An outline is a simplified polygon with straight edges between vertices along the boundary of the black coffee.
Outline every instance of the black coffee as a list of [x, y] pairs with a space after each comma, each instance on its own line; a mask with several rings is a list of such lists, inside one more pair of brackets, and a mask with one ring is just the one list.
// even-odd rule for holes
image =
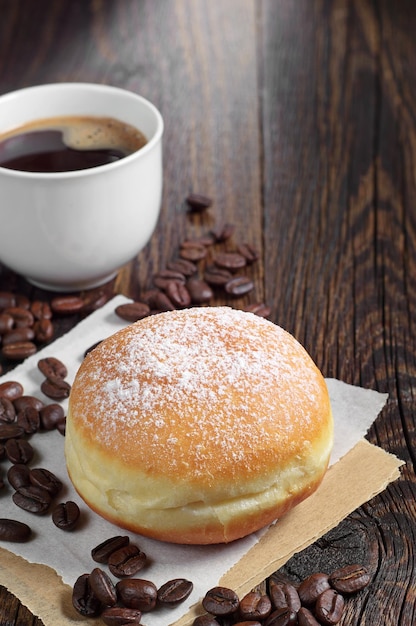
[[0, 166], [8, 169], [31, 172], [53, 173], [88, 169], [117, 161], [140, 149], [148, 142], [145, 137], [137, 128], [112, 118], [106, 118], [75, 116], [73, 117], [61, 117], [38, 120], [24, 125], [0, 136]]

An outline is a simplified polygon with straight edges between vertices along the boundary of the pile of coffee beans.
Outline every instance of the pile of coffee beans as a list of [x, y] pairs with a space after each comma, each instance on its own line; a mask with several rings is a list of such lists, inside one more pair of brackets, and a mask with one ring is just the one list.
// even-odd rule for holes
[[189, 580], [182, 578], [173, 579], [166, 582], [158, 588], [153, 582], [142, 578], [131, 578], [146, 566], [147, 562], [147, 557], [136, 544], [130, 542], [129, 537], [125, 536], [113, 536], [91, 550], [92, 560], [100, 564], [107, 565], [111, 573], [119, 580], [115, 584], [107, 572], [101, 567], [94, 567], [91, 572], [79, 576], [74, 585], [72, 595], [72, 603], [77, 612], [84, 617], [96, 617], [100, 616], [102, 621], [109, 626], [115, 626], [125, 624], [134, 624], [140, 626], [142, 613], [147, 613], [161, 607], [174, 607], [188, 598], [193, 589], [193, 584]]
[[333, 626], [341, 620], [346, 602], [345, 598], [364, 589], [370, 583], [370, 575], [366, 568], [358, 564], [352, 564], [340, 568], [330, 574], [319, 572], [312, 574], [297, 585], [274, 578], [269, 579], [268, 594], [257, 591], [249, 592], [240, 600], [234, 590], [224, 587], [214, 587], [208, 591], [201, 604], [207, 613], [195, 619], [192, 626], [217, 626], [222, 623], [220, 618], [230, 618], [233, 626]]

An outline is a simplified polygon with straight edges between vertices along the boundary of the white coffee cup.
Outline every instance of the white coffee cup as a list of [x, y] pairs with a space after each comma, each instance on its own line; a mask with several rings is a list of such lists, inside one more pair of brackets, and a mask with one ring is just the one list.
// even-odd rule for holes
[[54, 291], [71, 291], [95, 287], [108, 281], [148, 243], [158, 221], [162, 192], [162, 147], [163, 119], [156, 107], [139, 95], [116, 87], [85, 83], [57, 83], [26, 88], [0, 96], [0, 136], [14, 128], [35, 120], [61, 116], [86, 116], [111, 117], [136, 127], [147, 137], [147, 143], [137, 151], [115, 162], [88, 169], [58, 173], [37, 173], [13, 170], [0, 166], [0, 261], [35, 285]]

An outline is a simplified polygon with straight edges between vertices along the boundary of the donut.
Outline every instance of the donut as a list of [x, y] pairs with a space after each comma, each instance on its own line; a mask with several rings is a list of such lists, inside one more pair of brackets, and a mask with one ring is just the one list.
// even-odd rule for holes
[[185, 544], [206, 544], [227, 543], [259, 530], [282, 516], [316, 490], [325, 475], [333, 443], [333, 422], [328, 392], [324, 378], [308, 353], [294, 337], [277, 325], [252, 313], [221, 306], [217, 307], [198, 307], [155, 314], [126, 327], [107, 338], [86, 356], [75, 377], [70, 394], [66, 426], [65, 453], [68, 472], [74, 487], [91, 509], [118, 526], [161, 541]]

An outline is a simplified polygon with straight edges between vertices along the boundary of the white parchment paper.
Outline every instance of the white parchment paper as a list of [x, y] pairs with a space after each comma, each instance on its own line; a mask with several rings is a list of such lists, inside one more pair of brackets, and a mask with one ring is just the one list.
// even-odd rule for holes
[[[73, 489], [66, 472], [64, 456], [64, 438], [56, 431], [37, 434], [30, 439], [36, 453], [30, 467], [44, 467], [56, 474], [65, 484], [58, 501], [75, 500], [82, 510], [82, 519], [78, 528], [70, 533], [57, 529], [52, 522], [50, 515], [39, 517], [19, 509], [11, 500], [12, 489], [7, 485], [0, 494], [0, 516], [19, 520], [31, 525], [34, 537], [30, 542], [22, 544], [3, 544], [6, 548], [30, 562], [49, 565], [60, 575], [65, 583], [72, 585], [80, 574], [91, 571], [97, 564], [90, 558], [91, 548], [108, 538], [117, 534], [129, 535], [132, 541], [138, 544], [148, 557], [150, 564], [136, 576], [153, 581], [158, 586], [170, 579], [182, 577], [194, 582], [194, 590], [187, 602], [174, 609], [169, 609], [165, 616], [159, 611], [146, 615], [146, 626], [158, 626], [178, 620], [200, 598], [257, 542], [258, 538], [255, 534], [226, 546], [180, 546], [163, 543], [132, 534], [117, 528], [89, 510]], [[25, 394], [37, 396], [47, 402], [52, 402], [39, 391], [43, 377], [37, 367], [38, 360], [47, 356], [53, 356], [62, 360], [68, 368], [68, 382], [72, 381], [87, 348], [127, 325], [113, 313], [116, 306], [128, 300], [122, 296], [117, 296], [103, 307], [78, 324], [73, 330], [18, 366], [11, 372], [0, 378], [0, 383], [9, 380], [18, 380], [24, 386]], [[349, 385], [334, 379], [327, 379], [335, 423], [335, 442], [331, 461], [332, 465], [348, 452], [365, 434], [386, 402], [387, 395]]]

